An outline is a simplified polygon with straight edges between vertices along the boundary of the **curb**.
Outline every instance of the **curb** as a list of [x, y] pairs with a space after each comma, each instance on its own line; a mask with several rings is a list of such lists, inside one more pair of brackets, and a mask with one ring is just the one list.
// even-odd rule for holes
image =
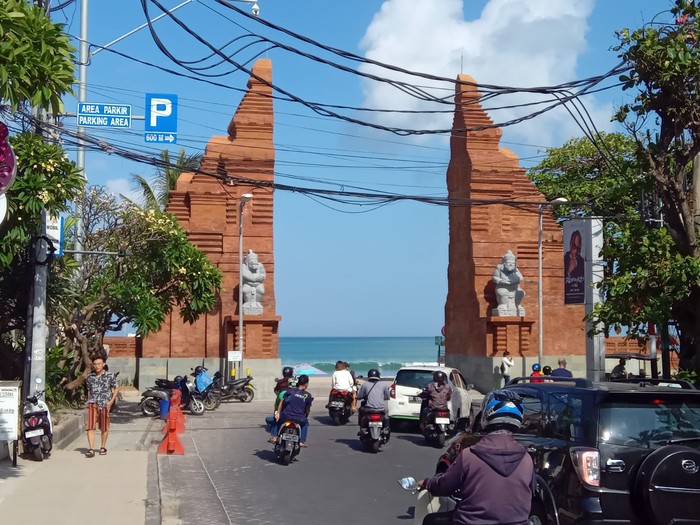
[[60, 450], [64, 450], [67, 447], [81, 435], [84, 430], [84, 416], [72, 413], [61, 413], [60, 422], [53, 427], [53, 443], [54, 447]]

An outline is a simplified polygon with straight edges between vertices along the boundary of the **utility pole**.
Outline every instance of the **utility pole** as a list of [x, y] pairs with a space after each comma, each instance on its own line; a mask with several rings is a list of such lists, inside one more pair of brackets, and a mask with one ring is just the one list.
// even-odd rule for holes
[[[88, 0], [81, 0], [80, 9], [80, 34], [79, 57], [79, 79], [78, 104], [85, 102], [87, 97], [87, 76], [88, 54]], [[77, 204], [76, 209], [77, 221], [76, 226], [75, 253], [75, 258], [79, 265], [82, 261], [82, 257], [84, 234], [84, 228], [82, 208], [82, 204]], [[78, 125], [77, 129], [78, 137], [76, 163], [77, 168], [81, 171], [86, 182], [87, 178], [85, 174], [85, 144], [82, 138], [84, 131], [84, 127]]]

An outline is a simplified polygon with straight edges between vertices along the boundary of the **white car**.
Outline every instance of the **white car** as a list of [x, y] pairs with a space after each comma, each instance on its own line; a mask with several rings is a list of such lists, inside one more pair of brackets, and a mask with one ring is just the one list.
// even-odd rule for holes
[[433, 373], [439, 370], [444, 372], [448, 379], [448, 383], [452, 390], [451, 400], [448, 404], [450, 412], [450, 418], [453, 423], [457, 423], [461, 419], [467, 419], [470, 425], [473, 417], [472, 410], [472, 400], [470, 394], [472, 385], [468, 384], [458, 369], [441, 366], [410, 366], [399, 369], [390, 390], [390, 398], [387, 402], [387, 415], [395, 425], [398, 420], [409, 420], [418, 421], [420, 416], [421, 399], [416, 397], [426, 385], [433, 381]]

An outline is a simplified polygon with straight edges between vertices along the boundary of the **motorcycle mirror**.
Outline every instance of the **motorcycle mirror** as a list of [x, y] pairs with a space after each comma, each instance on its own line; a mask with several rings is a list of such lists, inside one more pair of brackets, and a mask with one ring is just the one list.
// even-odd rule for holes
[[412, 477], [406, 477], [398, 480], [398, 482], [404, 490], [410, 491], [414, 491], [417, 490], [418, 486], [415, 479]]
[[472, 384], [468, 384], [467, 386], [467, 390], [470, 390], [474, 388], [474, 385]]

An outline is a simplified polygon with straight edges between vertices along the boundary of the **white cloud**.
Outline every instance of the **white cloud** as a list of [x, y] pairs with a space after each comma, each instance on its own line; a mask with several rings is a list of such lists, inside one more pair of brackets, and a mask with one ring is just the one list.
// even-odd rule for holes
[[108, 191], [118, 197], [123, 196], [132, 201], [139, 203], [143, 200], [140, 192], [133, 189], [130, 179], [120, 178], [115, 179], [110, 179], [104, 184]]
[[[464, 19], [463, 0], [442, 0], [435, 2], [420, 0], [385, 0], [366, 32], [361, 44], [367, 58], [413, 70], [453, 78], [461, 71], [473, 77], [478, 83], [525, 87], [554, 85], [576, 79], [577, 58], [586, 50], [587, 22], [593, 8], [593, 0], [489, 0], [477, 20], [468, 21]], [[554, 145], [569, 137], [583, 134], [564, 109], [558, 109], [507, 129], [507, 139], [535, 144]], [[364, 104], [371, 107], [413, 109], [436, 109], [436, 104], [422, 101], [399, 92], [384, 82], [363, 81]], [[378, 114], [375, 118], [384, 125], [416, 129], [451, 128], [452, 114], [436, 115]], [[363, 71], [424, 86], [440, 86], [430, 92], [452, 100], [453, 86], [407, 76], [364, 65]], [[596, 103], [593, 97], [584, 97], [585, 105], [601, 130], [611, 129], [609, 122], [612, 109], [609, 105]], [[532, 95], [515, 94], [496, 98], [483, 104], [485, 108], [533, 101]], [[532, 112], [532, 108], [489, 111], [491, 118], [498, 123]], [[451, 106], [438, 106], [447, 110]]]

